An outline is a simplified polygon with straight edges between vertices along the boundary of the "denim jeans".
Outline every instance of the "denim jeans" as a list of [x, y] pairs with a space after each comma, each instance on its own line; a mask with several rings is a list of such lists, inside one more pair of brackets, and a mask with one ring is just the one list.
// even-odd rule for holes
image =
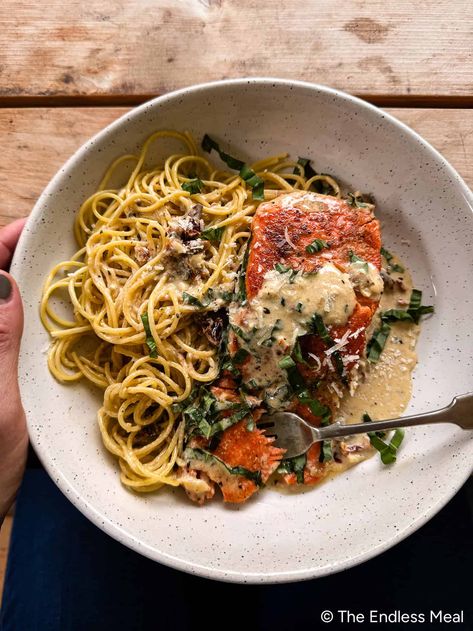
[[[0, 631], [56, 631], [159, 630], [230, 629], [248, 630], [311, 629], [403, 629], [409, 626], [393, 624], [326, 624], [321, 621], [321, 611], [349, 610], [367, 616], [370, 609], [387, 612], [427, 612], [432, 609], [453, 612], [464, 609], [464, 622], [457, 624], [412, 625], [420, 629], [437, 629], [450, 628], [456, 631], [473, 629], [471, 578], [473, 566], [471, 480], [442, 511], [420, 530], [392, 549], [362, 565], [332, 576], [305, 582], [285, 585], [250, 586], [220, 583], [184, 574], [144, 558], [111, 539], [82, 516], [59, 491], [41, 468], [27, 470], [17, 502], [0, 621]], [[387, 510], [395, 510], [387, 501]]]

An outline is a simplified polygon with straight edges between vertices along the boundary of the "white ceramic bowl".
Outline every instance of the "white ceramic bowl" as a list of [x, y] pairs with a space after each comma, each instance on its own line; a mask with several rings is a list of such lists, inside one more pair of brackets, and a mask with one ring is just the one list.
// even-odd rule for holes
[[107, 165], [117, 156], [137, 149], [150, 132], [162, 128], [189, 129], [199, 138], [206, 132], [217, 138], [235, 154], [251, 161], [280, 151], [313, 158], [317, 169], [335, 174], [356, 189], [375, 194], [386, 246], [400, 254], [412, 269], [417, 287], [424, 289], [426, 302], [435, 304], [436, 314], [423, 325], [410, 412], [424, 411], [448, 404], [454, 395], [473, 390], [471, 321], [473, 309], [472, 193], [442, 156], [410, 129], [384, 112], [356, 98], [328, 88], [305, 83], [267, 79], [247, 79], [200, 85], [162, 96], [128, 113], [87, 142], [59, 171], [36, 204], [20, 242], [12, 265], [25, 301], [26, 315], [20, 374], [22, 392], [32, 444], [53, 480], [78, 509], [105, 532], [138, 552], [169, 566], [211, 578], [239, 582], [287, 582], [321, 576], [355, 565], [389, 548], [425, 523], [454, 495], [470, 473], [473, 456], [473, 436], [451, 426], [410, 429], [396, 466], [384, 467], [377, 456], [319, 487], [296, 494], [283, 494], [267, 489], [243, 506], [229, 507], [217, 500], [201, 508], [188, 502], [181, 491], [168, 490], [145, 496], [132, 494], [120, 485], [117, 465], [103, 447], [95, 420], [100, 398], [81, 383], [71, 386], [59, 385], [47, 371], [45, 350], [49, 342], [38, 316], [41, 286], [49, 268], [75, 251], [72, 233], [73, 218], [82, 200], [95, 189]]

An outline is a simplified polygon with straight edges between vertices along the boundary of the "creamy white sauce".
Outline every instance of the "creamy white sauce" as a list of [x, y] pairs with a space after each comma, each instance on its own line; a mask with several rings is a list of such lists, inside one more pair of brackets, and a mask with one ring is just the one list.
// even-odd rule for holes
[[371, 262], [358, 261], [350, 263], [347, 267], [347, 272], [351, 282], [358, 292], [365, 297], [375, 300], [379, 300], [381, 295], [383, 292], [384, 285], [380, 274], [375, 266]]
[[[363, 369], [358, 385], [351, 396], [348, 392], [341, 402], [337, 416], [342, 422], [355, 423], [360, 422], [365, 411], [375, 420], [399, 416], [406, 408], [412, 393], [411, 376], [417, 362], [415, 348], [420, 329], [418, 325], [406, 322], [392, 322], [390, 335], [377, 363], [364, 362]], [[391, 289], [386, 288], [382, 296], [378, 310], [367, 333], [367, 340], [380, 325], [379, 313], [391, 309], [406, 309], [411, 293], [413, 285], [410, 273], [406, 270], [402, 273], [391, 273], [392, 278], [402, 280], [402, 286], [396, 285]], [[392, 263], [406, 267], [397, 257], [393, 256]]]
[[321, 195], [317, 193], [306, 191], [293, 191], [285, 195], [279, 195], [275, 202], [279, 208], [298, 208], [305, 212], [320, 212], [335, 211], [339, 210], [339, 206], [340, 202], [337, 198], [329, 196]]
[[327, 325], [342, 325], [347, 322], [356, 305], [356, 296], [348, 274], [341, 271], [329, 262], [314, 273], [307, 274], [301, 273], [294, 274], [290, 272], [281, 273], [276, 270], [271, 270], [265, 274], [263, 285], [247, 309], [246, 316], [239, 326], [248, 332], [258, 329], [254, 335], [256, 346], [266, 334], [274, 329], [273, 335], [278, 345], [284, 348], [293, 348], [297, 338], [307, 332], [309, 321], [314, 314], [319, 314]]
[[[287, 372], [279, 367], [279, 362], [283, 356], [291, 353], [298, 337], [307, 333], [310, 320], [314, 314], [319, 314], [327, 325], [341, 325], [347, 322], [356, 304], [356, 296], [348, 275], [329, 262], [316, 272], [309, 274], [289, 272], [280, 273], [276, 270], [271, 270], [265, 274], [264, 281], [258, 294], [245, 309], [236, 306], [230, 309], [230, 322], [239, 327], [244, 333], [246, 339], [239, 338], [239, 344], [250, 351], [250, 360], [244, 366], [243, 373], [244, 379], [253, 379], [257, 387], [266, 389], [266, 404], [273, 409], [282, 409], [288, 404], [287, 389]], [[268, 346], [270, 337], [273, 342]]]

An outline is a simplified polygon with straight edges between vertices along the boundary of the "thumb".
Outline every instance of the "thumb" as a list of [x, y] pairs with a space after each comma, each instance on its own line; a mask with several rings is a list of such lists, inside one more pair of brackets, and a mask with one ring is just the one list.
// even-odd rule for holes
[[[0, 395], [2, 402], [0, 413], [4, 418], [10, 414], [12, 406], [17, 408], [20, 403], [17, 374], [18, 368], [18, 359], [21, 337], [23, 330], [23, 310], [21, 298], [17, 285], [11, 276], [5, 272], [0, 271], [0, 370], [2, 385], [2, 391]], [[8, 392], [8, 397], [6, 401], [2, 399]]]
[[18, 358], [23, 327], [23, 309], [20, 295], [17, 285], [11, 276], [5, 272], [0, 271], [0, 525], [3, 516], [15, 495], [20, 481], [26, 457], [27, 439], [25, 416], [21, 401], [18, 382]]

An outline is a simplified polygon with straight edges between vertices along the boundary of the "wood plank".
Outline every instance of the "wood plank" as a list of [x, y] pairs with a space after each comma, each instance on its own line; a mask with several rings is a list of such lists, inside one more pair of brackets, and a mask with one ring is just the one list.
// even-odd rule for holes
[[9, 544], [11, 532], [13, 521], [13, 515], [9, 514], [6, 517], [0, 531], [0, 604], [1, 602], [7, 561]]
[[140, 0], [70, 0], [65, 8], [64, 0], [50, 0], [46, 3], [14, 0], [3, 0], [0, 4], [0, 97], [15, 97], [74, 95], [151, 95], [199, 82], [239, 76], [278, 76], [323, 83], [362, 95], [442, 95], [471, 97], [473, 90], [473, 3], [469, 0], [399, 0], [393, 3], [382, 0], [294, 0], [289, 3], [276, 3], [272, 0]]
[[[27, 216], [41, 191], [58, 168], [88, 137], [125, 112], [127, 108], [60, 108], [40, 109], [0, 110], [0, 182], [1, 197], [0, 210], [0, 225], [4, 225], [16, 217]], [[415, 129], [435, 146], [452, 164], [472, 187], [473, 184], [473, 110], [391, 109], [389, 111]]]

